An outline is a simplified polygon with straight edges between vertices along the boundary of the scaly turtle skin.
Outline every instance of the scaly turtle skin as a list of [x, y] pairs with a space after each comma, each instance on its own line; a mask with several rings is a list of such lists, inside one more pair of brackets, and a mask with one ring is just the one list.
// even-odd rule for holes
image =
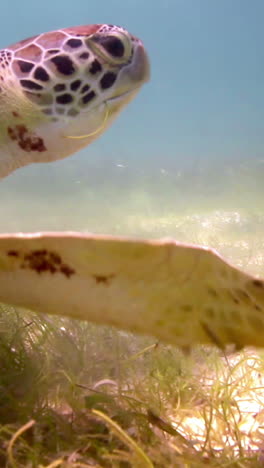
[[48, 162], [63, 158], [77, 151], [90, 143], [105, 130], [125, 105], [133, 98], [140, 88], [149, 78], [149, 62], [142, 42], [122, 28], [111, 25], [89, 25], [64, 29], [46, 33], [27, 39], [0, 51], [0, 177], [4, 177], [17, 168], [33, 162]]

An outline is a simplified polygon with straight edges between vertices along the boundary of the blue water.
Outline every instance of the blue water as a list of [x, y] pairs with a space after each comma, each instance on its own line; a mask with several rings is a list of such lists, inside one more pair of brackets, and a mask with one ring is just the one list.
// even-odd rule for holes
[[263, 198], [264, 152], [264, 67], [263, 54], [264, 32], [263, 28], [264, 4], [262, 0], [222, 0], [217, 2], [210, 0], [111, 0], [66, 2], [62, 0], [50, 1], [13, 0], [1, 4], [0, 47], [48, 30], [81, 24], [98, 23], [112, 23], [122, 25], [143, 40], [149, 53], [152, 67], [152, 78], [114, 124], [101, 138], [79, 154], [59, 162], [25, 167], [0, 182], [0, 211], [2, 232], [25, 230], [78, 230], [149, 237], [172, 236], [180, 240], [204, 243], [216, 247], [234, 262], [252, 271], [263, 273], [262, 261], [264, 218]]

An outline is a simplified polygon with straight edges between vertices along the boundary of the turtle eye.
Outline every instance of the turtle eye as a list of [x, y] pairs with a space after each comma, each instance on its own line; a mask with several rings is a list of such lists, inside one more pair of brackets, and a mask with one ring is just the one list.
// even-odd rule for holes
[[122, 58], [125, 52], [125, 47], [123, 43], [118, 37], [114, 36], [106, 36], [101, 38], [100, 43], [103, 48], [111, 55], [115, 58]]
[[111, 63], [116, 64], [120, 64], [125, 63], [129, 61], [132, 55], [133, 51], [133, 47], [132, 42], [130, 37], [127, 33], [123, 32], [111, 32], [110, 34], [102, 33], [95, 34], [89, 37], [88, 42], [89, 46], [102, 56], [103, 59], [108, 59]]

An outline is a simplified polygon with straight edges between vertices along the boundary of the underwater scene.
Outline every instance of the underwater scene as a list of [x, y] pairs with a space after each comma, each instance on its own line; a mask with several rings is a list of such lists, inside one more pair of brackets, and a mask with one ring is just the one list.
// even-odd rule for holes
[[[93, 24], [119, 25], [142, 42], [150, 63], [150, 74], [142, 44], [133, 39], [134, 46], [145, 66], [138, 65], [131, 79], [140, 79], [140, 89], [106, 130], [111, 115], [112, 95], [100, 119], [65, 127], [65, 142], [53, 150], [70, 154], [63, 159], [25, 165], [17, 152], [18, 165], [0, 180], [0, 233], [51, 231], [71, 231], [146, 239], [172, 238], [179, 242], [205, 246], [216, 249], [226, 261], [252, 275], [264, 278], [264, 96], [263, 29], [264, 5], [262, 1], [158, 0], [113, 0], [97, 2], [40, 2], [12, 0], [11, 4], [3, 3], [1, 10], [0, 49], [45, 32]], [[40, 314], [3, 304], [0, 313], [0, 467], [44, 468], [119, 467], [201, 468], [206, 467], [264, 467], [264, 352], [250, 347], [240, 351], [207, 346], [184, 349], [162, 343], [150, 336], [140, 336], [114, 328], [66, 318]], [[21, 83], [31, 96], [40, 84], [30, 81], [24, 69], [31, 59], [17, 54]], [[47, 136], [53, 142], [53, 127], [60, 124], [60, 106], [49, 108], [44, 104], [46, 115], [57, 112]], [[109, 61], [97, 37], [88, 54], [96, 53], [106, 68]], [[125, 35], [123, 50], [114, 57], [121, 71], [125, 68], [121, 55], [129, 52], [130, 43]], [[110, 71], [106, 71], [98, 93], [109, 92]], [[81, 106], [93, 97], [89, 88], [83, 90]], [[5, 164], [4, 143], [0, 149], [0, 173]], [[6, 102], [2, 105], [0, 93], [0, 123], [4, 120]], [[73, 99], [69, 94], [59, 94], [55, 103], [64, 104], [61, 99]], [[17, 112], [23, 113], [24, 101], [17, 96]], [[88, 146], [84, 139], [96, 136]], [[11, 140], [17, 137], [10, 126]], [[52, 79], [55, 74], [54, 67], [50, 69]], [[26, 142], [22, 128], [22, 144]], [[67, 86], [56, 81], [56, 86]]]

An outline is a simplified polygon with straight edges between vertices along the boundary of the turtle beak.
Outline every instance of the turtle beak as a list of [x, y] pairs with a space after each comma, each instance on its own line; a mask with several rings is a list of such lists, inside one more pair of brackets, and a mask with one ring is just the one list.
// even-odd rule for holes
[[112, 99], [123, 96], [127, 95], [133, 95], [138, 92], [138, 91], [144, 83], [148, 82], [150, 78], [150, 66], [148, 57], [145, 49], [142, 43], [139, 41], [135, 46], [134, 54], [131, 61], [127, 65], [123, 66], [119, 73], [116, 93], [111, 97]]
[[140, 41], [135, 49], [131, 65], [128, 69], [128, 76], [130, 79], [132, 81], [139, 84], [142, 84], [150, 80], [150, 65], [148, 57], [145, 49], [142, 43]]

